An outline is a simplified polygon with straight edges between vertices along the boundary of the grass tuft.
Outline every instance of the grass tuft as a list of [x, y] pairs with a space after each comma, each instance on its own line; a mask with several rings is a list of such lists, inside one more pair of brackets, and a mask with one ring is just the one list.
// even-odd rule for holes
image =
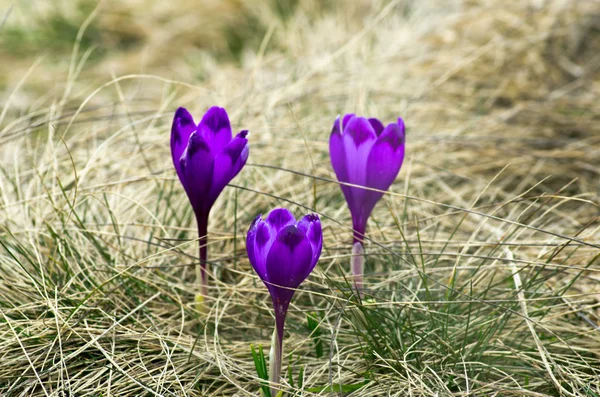
[[[477, 0], [465, 2], [389, 1], [318, 2], [311, 0], [276, 2], [201, 1], [100, 3], [52, 1], [34, 10], [23, 2], [0, 9], [0, 187], [0, 394], [10, 396], [190, 396], [255, 395], [267, 389], [263, 363], [255, 367], [261, 348], [268, 349], [274, 320], [267, 291], [252, 270], [245, 253], [245, 233], [254, 216], [284, 205], [297, 214], [319, 212], [324, 228], [324, 251], [316, 270], [295, 295], [286, 324], [283, 390], [289, 395], [422, 396], [600, 396], [599, 230], [600, 96], [597, 88], [600, 4], [596, 2], [538, 2]], [[192, 211], [173, 169], [168, 145], [172, 110], [184, 105], [198, 116], [212, 104], [227, 107], [235, 130], [249, 129], [250, 161], [217, 201], [209, 225], [210, 294], [200, 311], [195, 301], [196, 229]], [[391, 121], [401, 115], [408, 125], [407, 157], [399, 178], [375, 209], [367, 231], [365, 293], [357, 297], [348, 279], [352, 230], [348, 211], [328, 160], [328, 136], [335, 117], [348, 111]]]

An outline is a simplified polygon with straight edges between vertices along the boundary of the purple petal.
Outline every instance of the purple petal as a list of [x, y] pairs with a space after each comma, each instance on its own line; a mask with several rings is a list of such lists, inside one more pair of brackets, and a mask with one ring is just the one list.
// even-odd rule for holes
[[387, 142], [395, 151], [405, 144], [405, 127], [402, 119], [399, 119], [399, 123], [393, 123], [389, 124], [381, 135], [378, 139], [376, 144], [378, 143]]
[[401, 128], [398, 124], [392, 123], [387, 126], [373, 147], [367, 161], [367, 186], [381, 190], [387, 190], [394, 181], [400, 170], [404, 157], [404, 135]]
[[384, 130], [384, 126], [381, 122], [381, 121], [375, 118], [370, 118], [368, 120], [373, 128], [377, 136], [379, 136], [382, 132]]
[[214, 106], [207, 111], [198, 125], [198, 131], [210, 145], [213, 151], [220, 152], [232, 139], [232, 132], [230, 122], [226, 111], [222, 108]]
[[312, 249], [312, 254], [313, 254], [311, 267], [307, 269], [307, 273], [302, 278], [306, 278], [318, 262], [322, 249], [323, 237], [321, 224], [318, 215], [314, 214], [306, 214], [298, 223], [298, 228], [302, 230], [306, 234]]
[[338, 116], [335, 121], [330, 137], [329, 143], [330, 159], [335, 173], [339, 181], [348, 182], [348, 175], [344, 141], [340, 129], [340, 121]]
[[[366, 186], [366, 163], [371, 149], [377, 138], [376, 134], [367, 119], [360, 117], [354, 117], [350, 121], [344, 131], [343, 138], [347, 172], [347, 182], [355, 185]], [[353, 216], [355, 216], [364, 198], [365, 191], [361, 188], [355, 187], [341, 186]]]
[[350, 114], [346, 114], [343, 118], [342, 125], [342, 131], [344, 131], [346, 127], [349, 123], [351, 119], [355, 117], [355, 114], [352, 113], [348, 113]]
[[196, 130], [196, 125], [190, 113], [184, 108], [180, 106], [175, 113], [172, 125], [171, 134], [171, 144], [172, 160], [178, 174], [181, 178], [179, 165], [181, 157], [188, 143], [191, 133]]
[[270, 212], [265, 221], [275, 233], [279, 233], [281, 230], [287, 226], [297, 224], [294, 215], [288, 210], [284, 208], [277, 208]]
[[188, 145], [181, 158], [179, 163], [181, 174], [180, 178], [192, 205], [197, 214], [199, 210], [208, 210], [212, 206], [213, 202], [209, 202], [206, 196], [210, 189], [214, 165], [214, 161], [213, 156], [207, 143], [196, 131], [190, 136]]
[[247, 237], [247, 250], [250, 261], [253, 267], [259, 276], [264, 281], [268, 281], [268, 278], [266, 270], [266, 257], [276, 237], [276, 233], [272, 233], [271, 229], [262, 220], [260, 214], [254, 221], [249, 230]]
[[[290, 288], [297, 288], [312, 269], [313, 254], [310, 242], [304, 232], [295, 225], [288, 225], [279, 232], [268, 253], [266, 264], [266, 269], [269, 282], [278, 286]], [[293, 291], [275, 287], [282, 295], [286, 294], [293, 295]]]
[[[357, 185], [366, 186], [366, 163], [372, 146], [376, 140], [377, 136], [370, 121], [365, 118], [346, 115], [344, 119], [346, 123], [342, 135], [335, 133], [335, 126], [330, 138], [330, 156], [333, 168], [339, 181]], [[361, 222], [362, 216], [361, 212], [365, 194], [364, 189], [340, 185], [353, 218]]]
[[352, 117], [349, 121], [344, 128], [343, 134], [351, 136], [355, 142], [355, 146], [358, 147], [364, 144], [372, 143], [377, 137], [373, 128], [370, 123], [366, 118], [360, 117]]
[[232, 159], [235, 159], [233, 163], [232, 174], [232, 179], [239, 173], [245, 164], [248, 158], [249, 154], [249, 150], [248, 139], [246, 138], [248, 134], [248, 130], [243, 130], [233, 139], [232, 144], [225, 149], [229, 154]]
[[214, 164], [214, 171], [210, 193], [208, 195], [214, 202], [224, 188], [240, 171], [245, 164], [249, 154], [248, 141], [246, 138], [247, 131], [243, 131], [235, 137], [220, 153], [216, 153]]
[[[351, 183], [348, 170], [347, 149], [346, 141], [349, 143], [351, 154], [357, 151], [350, 137], [345, 137], [340, 130], [340, 119], [338, 115], [336, 119], [330, 136], [329, 145], [330, 160], [338, 181], [346, 183]], [[354, 196], [350, 187], [342, 185], [340, 185], [350, 209], [354, 208]], [[344, 120], [354, 117], [353, 115], [346, 115]]]
[[262, 214], [259, 214], [253, 221], [247, 233], [246, 244], [246, 248], [249, 260], [254, 268], [257, 261], [255, 255], [255, 247], [254, 249], [255, 244], [256, 232], [258, 224], [262, 221]]
[[332, 130], [331, 135], [336, 134], [341, 134], [342, 132], [341, 126], [340, 123], [340, 116], [338, 115], [335, 120], [334, 123]]
[[[387, 126], [374, 145], [368, 158], [367, 165], [367, 184], [369, 187], [385, 191], [391, 186], [398, 174], [404, 158], [404, 135], [402, 129], [398, 124], [392, 123]], [[364, 204], [365, 210], [371, 211], [384, 193], [370, 191], [365, 193], [365, 200]]]
[[402, 118], [398, 118], [398, 122], [397, 123], [401, 130], [404, 137], [405, 140], [406, 134], [406, 129], [404, 121]]

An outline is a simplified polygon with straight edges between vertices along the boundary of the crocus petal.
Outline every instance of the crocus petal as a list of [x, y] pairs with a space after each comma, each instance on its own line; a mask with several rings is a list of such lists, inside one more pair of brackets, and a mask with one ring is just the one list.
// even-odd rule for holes
[[355, 114], [349, 113], [344, 116], [342, 122], [342, 131], [344, 131], [346, 127], [349, 123], [351, 119], [355, 117]]
[[[366, 162], [370, 151], [377, 138], [376, 134], [368, 120], [362, 117], [355, 117], [350, 119], [348, 124], [344, 130], [343, 136], [344, 150], [346, 158], [346, 165], [348, 176], [347, 181], [341, 181], [362, 186], [366, 186]], [[360, 207], [364, 200], [365, 190], [357, 187], [341, 186], [342, 190], [345, 196], [354, 219], [359, 216]]]
[[270, 228], [261, 218], [260, 214], [254, 221], [249, 230], [247, 238], [247, 250], [250, 261], [253, 267], [259, 276], [264, 281], [268, 281], [268, 276], [266, 270], [266, 257], [277, 235]]
[[398, 119], [397, 123], [400, 128], [405, 140], [406, 134], [406, 129], [404, 121], [402, 118], [398, 118]]
[[306, 214], [298, 223], [298, 228], [302, 230], [306, 235], [311, 246], [312, 250], [312, 262], [310, 267], [306, 269], [306, 273], [303, 275], [302, 279], [306, 278], [313, 269], [317, 263], [321, 253], [323, 240], [322, 229], [319, 217], [315, 214]]
[[247, 233], [246, 243], [246, 247], [249, 260], [252, 265], [257, 262], [255, 254], [255, 248], [256, 230], [258, 225], [262, 219], [262, 214], [259, 214], [254, 220], [251, 225]]
[[270, 212], [265, 221], [273, 231], [277, 234], [285, 227], [290, 225], [297, 224], [294, 215], [288, 210], [284, 208], [277, 208]]
[[340, 121], [340, 116], [338, 115], [335, 120], [334, 123], [331, 134], [341, 134], [342, 132]]
[[197, 132], [193, 132], [190, 137], [188, 144], [181, 158], [179, 163], [181, 171], [181, 181], [187, 193], [191, 203], [196, 213], [201, 210], [207, 210], [212, 206], [213, 202], [207, 202], [206, 197], [210, 189], [214, 165], [214, 159], [207, 142]]
[[359, 117], [353, 117], [345, 128], [343, 134], [344, 149], [346, 156], [346, 166], [348, 174], [348, 182], [359, 185], [365, 185], [366, 179], [365, 177], [366, 171], [365, 167], [369, 152], [377, 137], [371, 125], [366, 118]]
[[381, 190], [387, 190], [394, 181], [400, 170], [404, 157], [404, 134], [400, 126], [396, 123], [392, 123], [387, 126], [372, 148], [367, 161], [367, 186]]
[[249, 147], [247, 138], [248, 132], [247, 130], [242, 130], [236, 137], [229, 146], [225, 150], [229, 152], [231, 158], [235, 158], [232, 169], [232, 178], [236, 176], [241, 170], [245, 164], [248, 158], [249, 152]]
[[190, 113], [184, 108], [180, 106], [175, 113], [172, 125], [171, 134], [171, 150], [173, 163], [180, 178], [181, 178], [180, 171], [180, 159], [188, 143], [191, 133], [196, 130], [196, 125]]
[[340, 128], [340, 120], [338, 115], [334, 123], [330, 137], [329, 143], [330, 159], [335, 173], [339, 181], [348, 182], [348, 176], [347, 163], [343, 138]]
[[222, 108], [214, 106], [209, 109], [204, 115], [198, 126], [198, 131], [210, 145], [212, 150], [219, 153], [232, 139], [232, 132], [230, 122], [226, 111]]
[[[368, 158], [366, 167], [367, 185], [372, 188], [385, 191], [391, 186], [398, 174], [404, 158], [404, 134], [402, 128], [397, 124], [393, 123], [388, 125], [379, 137], [373, 146]], [[377, 203], [383, 195], [383, 192], [367, 191], [364, 196], [362, 215], [366, 220]]]
[[[334, 123], [330, 137], [329, 144], [330, 160], [338, 181], [346, 183], [352, 183], [348, 170], [348, 165], [346, 143], [348, 140], [350, 147], [350, 152], [355, 153], [355, 149], [350, 137], [346, 140], [340, 129], [340, 120], [338, 115]], [[355, 207], [355, 203], [353, 191], [351, 187], [340, 185], [346, 200], [351, 211]], [[344, 119], [352, 119], [353, 115], [346, 115]]]
[[[278, 286], [290, 288], [297, 288], [308, 274], [307, 269], [312, 270], [313, 253], [311, 245], [304, 232], [295, 225], [288, 225], [279, 232], [269, 251], [266, 262], [266, 270], [269, 282]], [[293, 291], [274, 287], [283, 296], [293, 295]]]
[[366, 118], [362, 117], [352, 117], [344, 127], [343, 134], [352, 137], [357, 148], [364, 144], [372, 144], [377, 137], [375, 131], [370, 122]]
[[373, 128], [377, 136], [379, 136], [382, 132], [384, 130], [384, 126], [381, 122], [381, 121], [375, 118], [370, 118], [368, 120]]
[[249, 150], [248, 145], [248, 140], [246, 139], [247, 131], [242, 131], [220, 152], [215, 155], [214, 166], [214, 170], [210, 192], [208, 196], [213, 202], [217, 198], [224, 188], [240, 171], [245, 164], [248, 157]]

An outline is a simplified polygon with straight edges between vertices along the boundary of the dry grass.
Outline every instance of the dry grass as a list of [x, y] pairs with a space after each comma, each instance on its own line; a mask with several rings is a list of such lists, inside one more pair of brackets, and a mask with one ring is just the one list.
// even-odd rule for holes
[[[260, 387], [250, 354], [250, 343], [268, 346], [273, 319], [265, 290], [247, 263], [244, 236], [252, 217], [281, 205], [301, 214], [310, 209], [321, 214], [325, 230], [324, 252], [317, 269], [296, 295], [287, 325], [285, 352], [295, 375], [305, 366], [304, 395], [331, 395], [319, 387], [366, 384], [351, 395], [444, 396], [600, 396], [599, 196], [600, 192], [600, 4], [596, 1], [434, 1], [354, 2], [345, 8], [334, 2], [301, 1], [287, 11], [259, 1], [156, 3], [134, 0], [121, 3], [107, 1], [96, 11], [89, 3], [79, 11], [68, 1], [33, 14], [18, 2], [0, 31], [2, 105], [0, 123], [0, 394], [10, 396], [256, 395]], [[326, 143], [335, 116], [348, 111], [390, 119], [401, 115], [408, 124], [408, 156], [396, 184], [377, 207], [369, 224], [367, 301], [348, 295], [345, 283], [351, 234], [349, 216], [329, 162]], [[185, 105], [197, 116], [214, 103], [228, 109], [235, 129], [251, 130], [250, 162], [216, 203], [210, 223], [211, 295], [208, 314], [194, 309], [196, 229], [188, 202], [175, 176], [169, 152], [169, 126], [174, 108]], [[88, 15], [90, 36], [67, 35], [68, 46], [47, 48], [40, 37], [27, 41], [27, 53], [16, 51], [6, 40], [20, 38], [19, 30], [45, 36], [42, 22], [58, 15], [78, 28]], [[325, 355], [317, 357], [305, 316], [318, 311]], [[0, 21], [7, 6], [0, 1]]]

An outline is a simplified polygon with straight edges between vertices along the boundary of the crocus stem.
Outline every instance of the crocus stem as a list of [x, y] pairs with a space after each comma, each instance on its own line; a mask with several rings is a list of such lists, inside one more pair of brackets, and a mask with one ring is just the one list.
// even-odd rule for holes
[[351, 266], [353, 276], [353, 280], [355, 284], [358, 291], [362, 290], [363, 283], [364, 261], [364, 250], [363, 246], [361, 242], [354, 242], [352, 249]]
[[271, 387], [271, 397], [276, 396], [278, 390], [273, 386], [279, 383], [281, 373], [282, 359], [282, 339], [279, 335], [276, 326], [272, 334], [271, 347], [269, 358], [269, 379], [272, 384]]
[[366, 226], [365, 222], [354, 220], [353, 223], [353, 242], [351, 262], [351, 269], [353, 277], [352, 281], [353, 281], [359, 293], [362, 289], [363, 284], [364, 262], [364, 256], [363, 239], [365, 234]]
[[197, 217], [198, 232], [199, 238], [199, 253], [200, 265], [197, 269], [197, 279], [199, 279], [200, 285], [200, 292], [202, 297], [205, 298], [208, 296], [208, 283], [206, 270], [207, 260], [207, 236], [208, 214], [200, 216]]
[[273, 303], [275, 311], [276, 324], [272, 339], [269, 361], [269, 379], [272, 385], [271, 388], [271, 393], [272, 397], [277, 396], [277, 389], [273, 386], [280, 383], [281, 370], [282, 364], [283, 342], [283, 335], [285, 320], [289, 304], [289, 301], [285, 302], [281, 302], [279, 299], [273, 298]]

